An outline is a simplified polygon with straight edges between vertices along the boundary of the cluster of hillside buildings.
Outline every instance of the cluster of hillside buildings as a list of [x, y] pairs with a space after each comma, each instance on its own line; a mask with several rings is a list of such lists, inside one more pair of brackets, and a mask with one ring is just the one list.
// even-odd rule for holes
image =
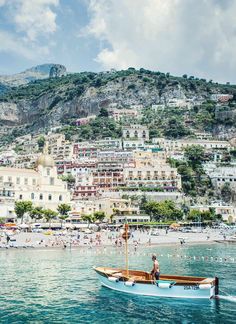
[[[134, 222], [148, 221], [149, 217], [141, 213], [138, 205], [132, 197], [141, 197], [145, 195], [146, 199], [159, 201], [167, 199], [174, 200], [178, 205], [189, 203], [189, 199], [182, 191], [181, 177], [176, 168], [169, 166], [168, 158], [184, 159], [184, 148], [194, 145], [199, 145], [214, 156], [213, 161], [206, 166], [206, 171], [216, 189], [220, 189], [227, 182], [231, 188], [236, 190], [236, 165], [220, 166], [222, 157], [233, 148], [230, 142], [213, 139], [210, 133], [196, 133], [194, 139], [169, 140], [164, 138], [154, 138], [150, 140], [148, 127], [137, 124], [122, 127], [122, 138], [106, 138], [101, 140], [73, 143], [66, 140], [64, 135], [59, 133], [49, 133], [46, 137], [46, 148], [41, 154], [37, 136], [26, 135], [16, 139], [13, 146], [0, 152], [0, 217], [4, 217], [9, 220], [15, 218], [14, 203], [19, 200], [31, 200], [35, 205], [56, 210], [58, 205], [62, 203], [70, 204], [72, 209], [70, 213], [69, 221], [78, 222], [83, 214], [91, 214], [97, 211], [104, 211], [107, 217], [112, 218], [118, 223], [123, 221], [125, 217]], [[213, 203], [217, 213], [223, 214], [224, 219], [236, 219], [236, 207], [222, 202]], [[114, 118], [119, 120], [119, 109], [113, 109]], [[84, 120], [77, 121], [78, 125], [84, 124], [88, 121]], [[200, 210], [205, 206], [195, 206]], [[137, 108], [134, 117], [140, 112]], [[132, 114], [129, 109], [128, 114]]]

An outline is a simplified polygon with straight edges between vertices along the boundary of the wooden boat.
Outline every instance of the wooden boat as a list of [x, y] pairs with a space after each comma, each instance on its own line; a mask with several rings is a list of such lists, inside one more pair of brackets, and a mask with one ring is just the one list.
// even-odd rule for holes
[[149, 273], [137, 270], [128, 270], [128, 277], [125, 269], [97, 267], [98, 268], [94, 268], [102, 285], [106, 287], [117, 291], [139, 295], [163, 297], [188, 298], [207, 298], [207, 299], [215, 297], [218, 293], [218, 278], [191, 277], [189, 276], [161, 275], [160, 280], [154, 281]]
[[128, 246], [127, 242], [130, 235], [128, 229], [128, 224], [125, 224], [125, 230], [122, 236], [125, 241], [126, 269], [103, 267], [94, 267], [101, 284], [106, 287], [117, 291], [139, 295], [162, 297], [189, 298], [212, 298], [218, 296], [218, 287], [219, 285], [217, 277], [213, 278], [169, 275], [165, 274], [161, 274], [159, 280], [153, 280], [152, 276], [148, 272], [137, 270], [130, 270], [128, 267]]

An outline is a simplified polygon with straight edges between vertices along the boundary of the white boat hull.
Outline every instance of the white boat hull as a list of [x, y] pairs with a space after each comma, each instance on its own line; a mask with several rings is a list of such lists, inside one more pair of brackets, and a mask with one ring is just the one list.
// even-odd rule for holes
[[127, 283], [123, 281], [113, 281], [109, 280], [109, 278], [104, 276], [97, 273], [97, 275], [102, 285], [113, 290], [131, 294], [147, 296], [178, 298], [200, 298], [209, 299], [215, 296], [215, 286], [211, 285], [206, 286], [204, 289], [199, 288], [199, 286], [189, 285], [174, 285], [167, 288], [166, 287], [162, 288], [155, 284], [135, 283], [132, 285], [127, 285]]

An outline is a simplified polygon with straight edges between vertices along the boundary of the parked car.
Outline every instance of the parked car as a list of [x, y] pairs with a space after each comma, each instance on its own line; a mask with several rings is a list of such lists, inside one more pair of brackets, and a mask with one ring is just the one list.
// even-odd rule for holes
[[190, 227], [185, 227], [180, 231], [184, 233], [189, 233], [193, 232], [192, 228]]

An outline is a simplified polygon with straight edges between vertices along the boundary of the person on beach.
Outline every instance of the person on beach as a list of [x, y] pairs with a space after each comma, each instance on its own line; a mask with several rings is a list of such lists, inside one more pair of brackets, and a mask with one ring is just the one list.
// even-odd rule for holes
[[159, 264], [157, 258], [155, 254], [152, 255], [153, 266], [152, 270], [150, 274], [152, 275], [152, 280], [159, 280], [160, 273], [160, 269]]
[[136, 252], [137, 251], [138, 243], [136, 240], [134, 243], [134, 251]]

